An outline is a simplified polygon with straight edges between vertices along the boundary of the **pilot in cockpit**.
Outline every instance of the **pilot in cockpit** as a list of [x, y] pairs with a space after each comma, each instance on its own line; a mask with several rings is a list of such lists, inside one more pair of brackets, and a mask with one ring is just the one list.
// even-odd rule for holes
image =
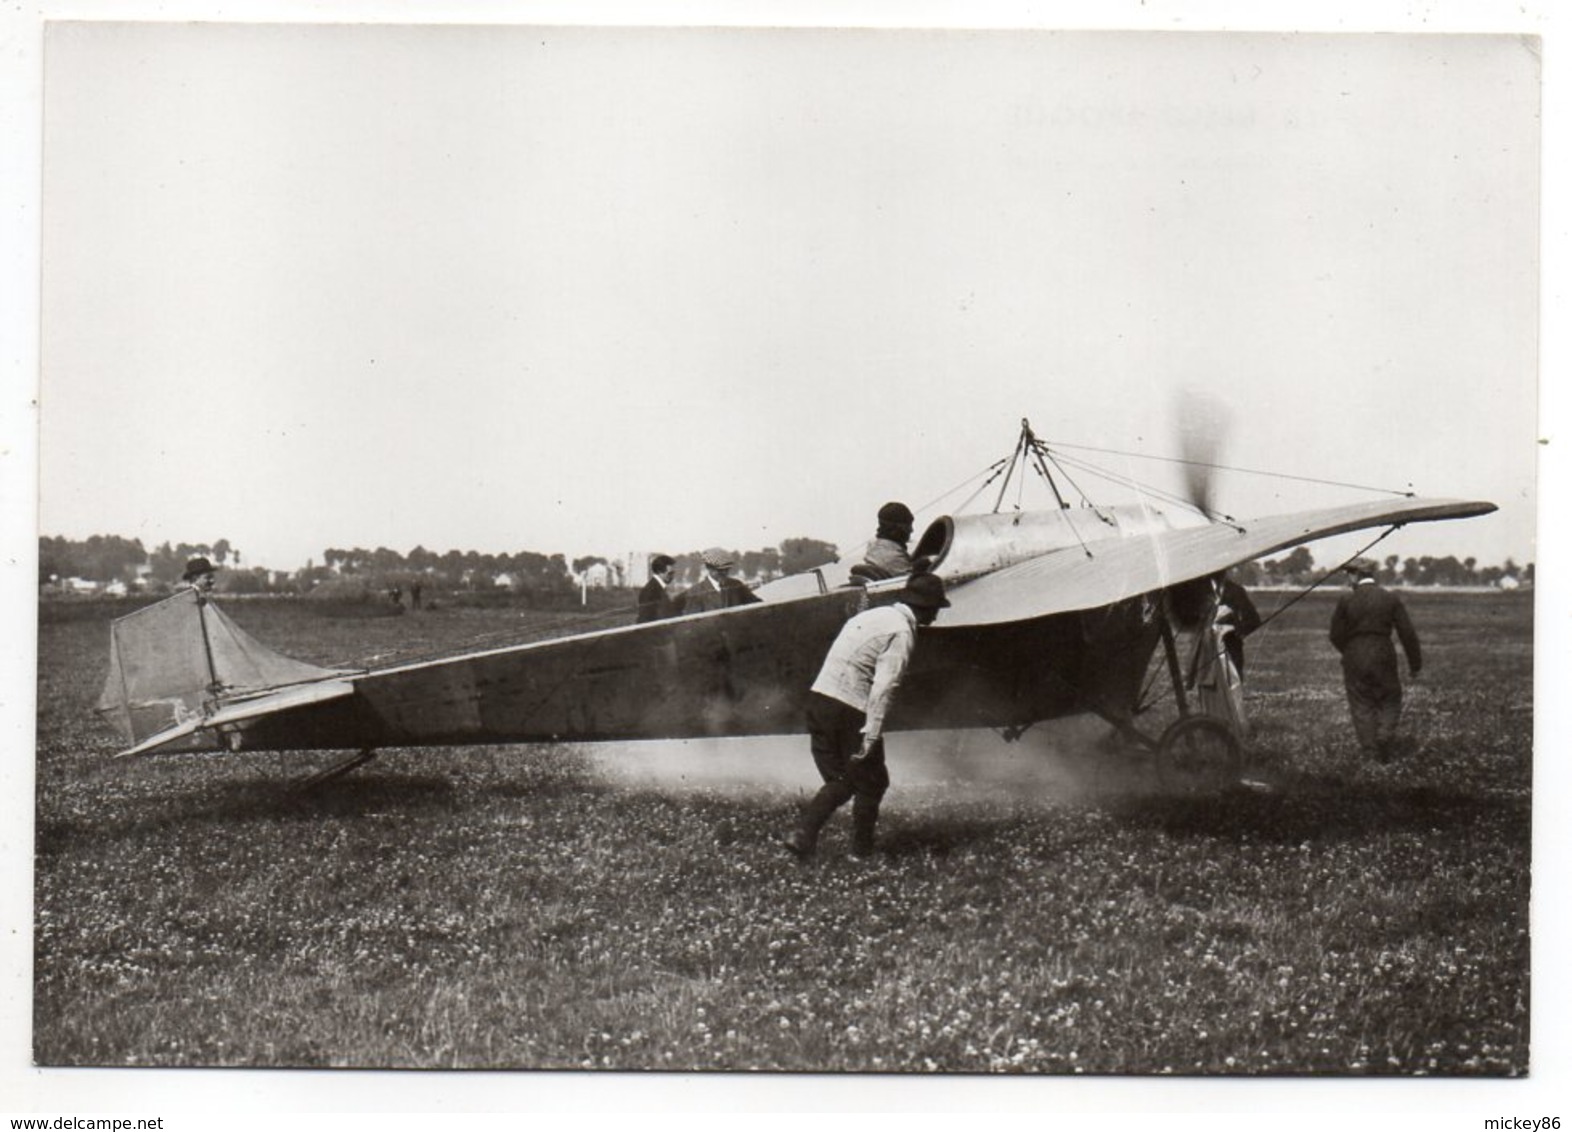
[[867, 580], [880, 580], [910, 574], [913, 569], [913, 563], [907, 549], [914, 527], [914, 515], [904, 503], [893, 501], [882, 506], [877, 513], [877, 534], [866, 550], [863, 562], [853, 569], [853, 575]]

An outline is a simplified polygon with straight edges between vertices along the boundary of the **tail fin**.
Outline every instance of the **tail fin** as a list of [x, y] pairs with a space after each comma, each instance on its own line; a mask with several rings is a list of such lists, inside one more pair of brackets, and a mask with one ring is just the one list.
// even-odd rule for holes
[[300, 662], [271, 651], [242, 631], [213, 603], [190, 589], [116, 620], [111, 625], [110, 671], [96, 711], [115, 727], [125, 741], [137, 744], [164, 732], [183, 728], [189, 737], [171, 736], [182, 741], [166, 745], [186, 749], [215, 749], [213, 734], [199, 731], [195, 725], [209, 717], [219, 705], [230, 698], [335, 677], [342, 673]]

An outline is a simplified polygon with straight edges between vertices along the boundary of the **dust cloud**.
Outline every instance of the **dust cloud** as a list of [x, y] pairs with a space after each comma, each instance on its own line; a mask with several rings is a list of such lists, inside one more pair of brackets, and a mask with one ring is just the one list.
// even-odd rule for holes
[[[992, 731], [901, 732], [887, 736], [886, 749], [893, 791], [943, 788], [947, 795], [967, 799], [1010, 798], [1072, 801], [1151, 788], [1150, 764], [1137, 755], [1107, 748], [1110, 726], [1093, 716], [1038, 723], [1013, 743]], [[712, 793], [761, 798], [812, 792], [820, 784], [805, 735], [656, 741], [598, 745], [587, 752], [595, 773], [610, 784], [677, 794]]]

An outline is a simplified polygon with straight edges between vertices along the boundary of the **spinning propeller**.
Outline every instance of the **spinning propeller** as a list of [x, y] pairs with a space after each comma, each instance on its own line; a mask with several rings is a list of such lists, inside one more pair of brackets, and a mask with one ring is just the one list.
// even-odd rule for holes
[[1226, 405], [1218, 399], [1186, 389], [1178, 397], [1179, 447], [1183, 469], [1184, 493], [1188, 501], [1209, 520], [1224, 518], [1214, 508], [1215, 473], [1225, 437], [1230, 425], [1230, 414]]

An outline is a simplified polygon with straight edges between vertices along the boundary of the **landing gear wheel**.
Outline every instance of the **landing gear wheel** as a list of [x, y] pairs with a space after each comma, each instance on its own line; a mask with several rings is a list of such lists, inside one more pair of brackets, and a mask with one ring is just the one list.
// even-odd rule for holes
[[1195, 715], [1178, 720], [1165, 731], [1159, 742], [1156, 758], [1158, 777], [1165, 789], [1173, 793], [1190, 796], [1214, 795], [1238, 784], [1243, 768], [1243, 750], [1237, 734], [1228, 723], [1211, 716]]

